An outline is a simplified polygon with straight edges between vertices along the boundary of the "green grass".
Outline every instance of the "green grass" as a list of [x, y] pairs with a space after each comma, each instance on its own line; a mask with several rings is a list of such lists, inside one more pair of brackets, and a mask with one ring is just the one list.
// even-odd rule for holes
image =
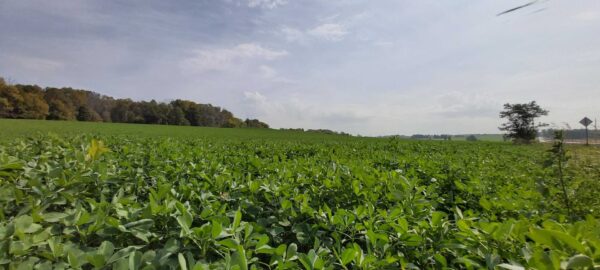
[[[474, 134], [476, 138], [480, 141], [486, 141], [501, 142], [505, 141], [502, 134]], [[466, 140], [467, 136], [470, 136], [468, 135], [453, 135], [452, 140], [462, 141]]]
[[[95, 122], [63, 121], [34, 120], [23, 119], [0, 119], [0, 140], [33, 135], [41, 133], [51, 133], [69, 135], [83, 134], [106, 135], [122, 135], [144, 137], [200, 138], [256, 139], [283, 140], [353, 140], [376, 139], [374, 138], [358, 138], [339, 135], [285, 130], [242, 128], [220, 128], [185, 126], [154, 125], [142, 124], [111, 123]], [[502, 142], [503, 138], [501, 134], [479, 134], [475, 136], [481, 141], [494, 142]], [[458, 135], [451, 138], [456, 141], [464, 141], [467, 135]]]
[[185, 126], [153, 125], [143, 124], [106, 123], [67, 121], [30, 120], [14, 119], [0, 119], [0, 140], [5, 139], [3, 140], [38, 134], [42, 134], [53, 133], [63, 135], [68, 135], [87, 134], [100, 136], [113, 135], [120, 135], [142, 137], [198, 138], [244, 139], [287, 140], [311, 140], [315, 141], [328, 140], [353, 140], [354, 138], [347, 136], [294, 131], [286, 131], [270, 129], [240, 128], [220, 128]]

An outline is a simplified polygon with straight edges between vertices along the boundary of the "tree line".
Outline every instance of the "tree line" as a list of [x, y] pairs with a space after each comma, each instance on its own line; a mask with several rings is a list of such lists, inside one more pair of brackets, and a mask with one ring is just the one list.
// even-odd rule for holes
[[306, 129], [306, 130], [303, 128], [280, 128], [280, 130], [285, 131], [292, 131], [301, 132], [314, 133], [327, 134], [332, 135], [351, 136], [353, 136], [352, 135], [348, 133], [335, 131], [328, 129]]
[[[586, 139], [586, 130], [584, 129], [547, 129], [539, 131], [539, 136], [546, 139], [553, 139], [557, 131], [562, 130], [563, 130], [564, 134], [563, 133], [564, 139], [571, 140], [582, 140]], [[600, 138], [600, 131], [592, 129], [588, 131], [588, 133], [590, 138]]]
[[432, 135], [428, 134], [415, 134], [410, 136], [411, 139], [426, 140], [452, 140], [452, 135], [444, 134], [439, 134], [441, 135], [436, 134]]
[[65, 120], [129, 123], [200, 126], [213, 127], [235, 127], [268, 128], [267, 124], [256, 119], [241, 120], [225, 109], [209, 104], [201, 104], [191, 101], [178, 99], [168, 103], [152, 101], [134, 101], [130, 99], [117, 99], [91, 91], [75, 89], [68, 87], [59, 88], [49, 87], [44, 88], [34, 85], [9, 84], [0, 76], [0, 118], [32, 119]]

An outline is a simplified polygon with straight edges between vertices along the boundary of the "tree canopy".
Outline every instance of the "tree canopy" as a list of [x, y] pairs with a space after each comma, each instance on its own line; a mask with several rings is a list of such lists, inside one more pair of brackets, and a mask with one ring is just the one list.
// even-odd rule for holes
[[178, 99], [168, 103], [158, 102], [154, 100], [148, 101], [134, 101], [130, 99], [117, 99], [91, 91], [75, 89], [67, 87], [59, 88], [48, 87], [44, 88], [34, 85], [9, 84], [0, 77], [0, 118], [42, 119], [53, 120], [69, 120], [110, 122], [200, 126], [215, 127], [238, 127], [269, 128], [267, 124], [256, 119], [241, 120], [225, 109], [209, 104], [202, 104], [187, 100]]
[[535, 123], [536, 118], [547, 115], [548, 111], [541, 108], [534, 100], [529, 103], [517, 104], [504, 104], [504, 110], [500, 112], [500, 118], [506, 118], [508, 122], [504, 123], [499, 129], [503, 131], [506, 131], [505, 138], [510, 139], [516, 143], [530, 143], [536, 139], [538, 128], [547, 125], [542, 123]]

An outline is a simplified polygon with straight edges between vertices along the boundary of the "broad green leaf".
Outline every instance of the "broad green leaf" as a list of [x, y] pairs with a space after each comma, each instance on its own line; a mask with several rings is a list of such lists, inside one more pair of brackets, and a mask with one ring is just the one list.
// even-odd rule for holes
[[96, 268], [99, 268], [105, 265], [106, 259], [106, 257], [105, 256], [101, 254], [97, 254], [93, 252], [86, 255], [86, 260]]
[[441, 226], [443, 218], [444, 218], [445, 214], [445, 213], [437, 211], [436, 211], [432, 213], [431, 224], [433, 227], [437, 227]]
[[491, 211], [492, 206], [491, 202], [486, 199], [487, 198], [481, 197], [479, 201], [480, 206], [482, 206], [482, 208], [489, 211], [490, 209]]
[[233, 225], [233, 230], [235, 231], [239, 226], [241, 222], [242, 216], [241, 210], [239, 208], [235, 213]]
[[239, 244], [236, 240], [229, 238], [227, 239], [225, 239], [218, 242], [218, 244], [226, 247], [230, 249], [235, 250], [239, 245]]
[[151, 219], [142, 219], [140, 220], [139, 220], [125, 224], [123, 226], [128, 229], [138, 227], [149, 227], [153, 225], [154, 223], [155, 222]]
[[291, 243], [288, 247], [286, 251], [286, 260], [293, 260], [297, 259], [297, 246], [295, 243]]
[[102, 254], [103, 255], [107, 258], [109, 258], [113, 255], [114, 251], [114, 245], [109, 241], [104, 241], [100, 246], [98, 249], [98, 253]]
[[573, 237], [565, 233], [557, 231], [543, 229], [539, 229], [531, 228], [529, 235], [535, 242], [549, 246], [560, 250], [563, 247], [559, 245], [561, 243], [579, 252], [583, 253], [587, 252], [586, 251], [585, 247], [578, 241]]
[[135, 270], [139, 269], [141, 265], [141, 261], [142, 253], [138, 251], [132, 251], [129, 255], [129, 264], [128, 262], [129, 268], [131, 270]]
[[509, 264], [503, 263], [501, 264], [500, 264], [497, 266], [504, 269], [513, 270], [525, 270], [525, 268], [521, 266]]
[[593, 260], [589, 257], [588, 256], [579, 254], [579, 255], [572, 256], [568, 261], [567, 264], [567, 269], [588, 269], [593, 268], [594, 264], [593, 265]]
[[221, 223], [216, 220], [213, 220], [211, 230], [211, 234], [213, 239], [216, 239], [221, 235], [222, 231], [222, 227]]
[[457, 227], [462, 231], [465, 232], [471, 232], [470, 227], [464, 219], [461, 219], [456, 222]]
[[349, 263], [353, 261], [356, 255], [356, 251], [352, 248], [346, 248], [342, 253], [341, 259], [343, 265], [347, 265]]
[[47, 222], [59, 222], [63, 220], [64, 218], [68, 216], [69, 215], [65, 213], [55, 212], [50, 212], [42, 214], [42, 218]]
[[186, 260], [183, 254], [181, 253], [179, 253], [178, 256], [178, 260], [180, 268], [180, 269], [185, 270], [187, 270], [187, 265]]
[[440, 254], [435, 254], [434, 257], [435, 261], [443, 267], [446, 267], [447, 265], [447, 261], [445, 257]]
[[242, 246], [238, 246], [236, 251], [233, 253], [232, 260], [234, 264], [235, 265], [239, 266], [240, 270], [247, 270], [248, 268], [248, 263], [246, 257], [246, 253], [243, 247]]
[[124, 248], [114, 253], [107, 262], [107, 264], [110, 264], [117, 261], [118, 260], [124, 258], [128, 256], [134, 251], [141, 248], [141, 246], [130, 246], [125, 248]]

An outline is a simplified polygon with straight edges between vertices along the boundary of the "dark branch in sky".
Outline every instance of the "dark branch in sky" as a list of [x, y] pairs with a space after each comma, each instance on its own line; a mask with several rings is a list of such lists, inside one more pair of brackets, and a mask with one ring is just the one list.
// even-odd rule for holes
[[496, 15], [499, 16], [512, 12], [529, 6], [532, 5], [538, 1], [532, 1], [528, 3], [514, 8], [512, 8], [508, 10], [502, 12]]

